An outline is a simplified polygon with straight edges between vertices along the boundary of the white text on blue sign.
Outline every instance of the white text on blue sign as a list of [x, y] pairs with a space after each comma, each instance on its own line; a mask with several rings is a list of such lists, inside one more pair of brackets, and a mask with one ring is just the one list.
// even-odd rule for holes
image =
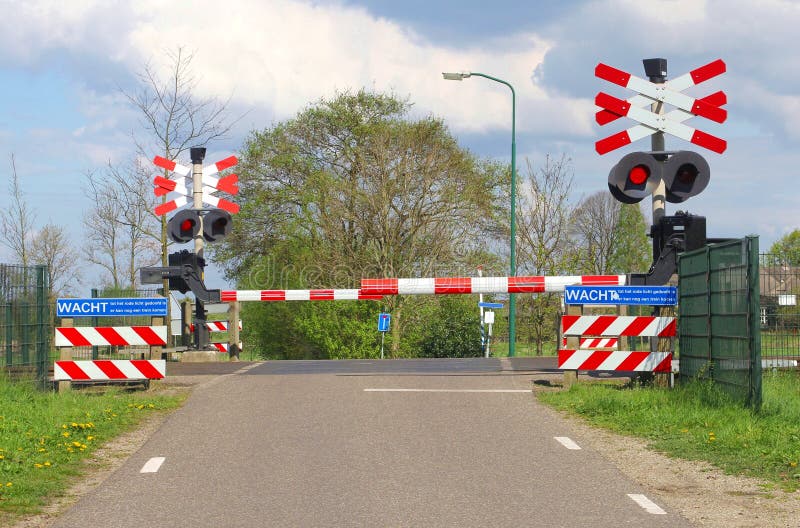
[[167, 316], [167, 298], [92, 298], [90, 299], [57, 299], [56, 305], [57, 309], [57, 317], [100, 317], [123, 316]]
[[588, 304], [607, 305], [638, 305], [661, 306], [673, 306], [677, 304], [677, 288], [673, 286], [566, 286], [564, 296], [565, 304], [584, 305]]

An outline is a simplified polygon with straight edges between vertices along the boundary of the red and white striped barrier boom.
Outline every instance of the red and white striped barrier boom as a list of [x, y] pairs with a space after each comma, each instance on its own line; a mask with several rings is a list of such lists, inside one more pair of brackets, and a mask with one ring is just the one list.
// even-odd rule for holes
[[615, 316], [611, 315], [597, 316], [588, 316], [566, 315], [562, 317], [562, 334], [573, 336], [632, 336], [655, 337], [674, 337], [676, 333], [676, 321], [674, 317], [634, 316]]
[[56, 361], [54, 367], [54, 381], [109, 380], [130, 380], [153, 379], [164, 379], [166, 371], [166, 360], [90, 360], [85, 361]]
[[640, 372], [665, 372], [669, 373], [671, 370], [672, 352], [622, 351], [577, 350], [558, 350], [558, 368], [565, 370], [629, 371]]
[[246, 301], [312, 301], [335, 300], [382, 300], [382, 295], [368, 294], [358, 289], [315, 289], [311, 290], [221, 290], [221, 302]]
[[164, 347], [167, 343], [167, 326], [127, 326], [125, 327], [60, 327], [55, 329], [55, 347], [105, 346], [160, 345]]
[[449, 278], [400, 278], [378, 279], [361, 279], [361, 291], [368, 295], [431, 294], [513, 293], [530, 293], [563, 292], [566, 285], [625, 285], [626, 275], [601, 275], [599, 276], [527, 276], [505, 277], [471, 277]]

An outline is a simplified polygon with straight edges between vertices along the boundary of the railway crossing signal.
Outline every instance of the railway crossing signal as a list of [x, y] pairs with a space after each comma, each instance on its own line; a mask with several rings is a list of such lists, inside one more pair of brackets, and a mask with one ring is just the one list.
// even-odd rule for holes
[[[605, 125], [624, 115], [640, 123], [596, 142], [596, 151], [601, 155], [659, 132], [670, 134], [717, 153], [723, 153], [728, 146], [725, 140], [684, 124], [690, 117], [701, 116], [722, 124], [727, 118], [727, 111], [720, 107], [728, 102], [723, 92], [717, 92], [704, 98], [696, 99], [680, 92], [726, 72], [726, 64], [719, 59], [669, 81], [662, 83], [651, 82], [600, 62], [595, 69], [596, 76], [611, 83], [637, 91], [637, 95], [625, 101], [602, 92], [597, 93], [594, 103], [602, 109], [596, 115], [596, 122], [600, 125]], [[644, 107], [653, 103], [661, 103], [675, 106], [674, 110], [664, 114], [657, 113]]]
[[681, 203], [690, 197], [698, 194], [706, 188], [710, 179], [710, 170], [707, 161], [697, 153], [692, 151], [677, 151], [675, 152], [634, 152], [626, 155], [611, 169], [608, 179], [609, 190], [618, 201], [629, 204], [636, 203], [652, 193], [660, 181], [665, 183], [667, 201], [673, 203]]

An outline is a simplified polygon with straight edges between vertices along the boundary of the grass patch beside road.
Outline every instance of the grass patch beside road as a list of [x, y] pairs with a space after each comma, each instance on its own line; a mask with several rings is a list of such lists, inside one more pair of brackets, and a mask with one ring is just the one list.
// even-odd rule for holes
[[641, 437], [647, 440], [650, 447], [674, 457], [707, 461], [729, 473], [750, 476], [766, 480], [787, 491], [800, 490], [800, 373], [793, 371], [773, 373], [765, 371], [763, 381], [763, 404], [761, 412], [756, 413], [733, 402], [724, 394], [709, 383], [701, 382], [680, 385], [673, 389], [652, 387], [632, 388], [603, 383], [579, 383], [564, 391], [541, 393], [539, 399], [552, 406], [584, 417], [591, 423], [623, 434]]
[[0, 525], [7, 525], [18, 516], [37, 512], [54, 497], [63, 493], [81, 473], [83, 461], [105, 442], [130, 429], [149, 414], [178, 407], [185, 400], [185, 395], [159, 395], [157, 391], [128, 392], [111, 388], [103, 392], [67, 391], [62, 393], [44, 392], [35, 389], [31, 383], [13, 383], [0, 376]]

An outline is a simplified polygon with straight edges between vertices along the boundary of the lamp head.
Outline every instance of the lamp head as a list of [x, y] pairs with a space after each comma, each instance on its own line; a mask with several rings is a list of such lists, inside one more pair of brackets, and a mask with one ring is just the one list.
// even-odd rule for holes
[[443, 72], [442, 75], [445, 80], [456, 80], [460, 81], [471, 76], [471, 73], [468, 71], [464, 71], [462, 72]]

